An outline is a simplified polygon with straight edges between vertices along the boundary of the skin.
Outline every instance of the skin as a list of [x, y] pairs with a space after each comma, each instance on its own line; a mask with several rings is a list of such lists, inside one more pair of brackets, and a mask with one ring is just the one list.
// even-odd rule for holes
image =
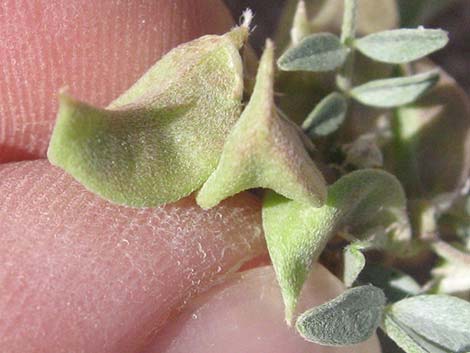
[[[176, 45], [207, 33], [224, 33], [232, 24], [226, 9], [216, 0], [100, 1], [49, 1], [5, 0], [0, 3], [0, 156], [0, 250], [0, 345], [5, 353], [53, 352], [129, 353], [152, 352], [258, 352], [358, 352], [373, 353], [379, 351], [375, 338], [363, 345], [346, 349], [326, 348], [307, 343], [284, 324], [281, 298], [270, 266], [236, 272], [246, 261], [245, 269], [258, 265], [267, 254], [262, 232], [259, 200], [248, 194], [241, 194], [208, 211], [200, 210], [191, 197], [158, 209], [133, 209], [112, 205], [91, 194], [70, 177], [43, 159], [55, 117], [58, 89], [68, 84], [70, 94], [91, 103], [104, 106], [132, 83], [159, 57]], [[326, 301], [344, 290], [338, 280], [319, 266], [306, 286], [303, 308]]]

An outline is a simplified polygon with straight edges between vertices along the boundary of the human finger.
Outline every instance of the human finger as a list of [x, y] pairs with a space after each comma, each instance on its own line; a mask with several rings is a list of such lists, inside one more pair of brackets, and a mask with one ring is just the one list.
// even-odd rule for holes
[[0, 165], [0, 295], [0, 345], [2, 352], [49, 352], [126, 353], [139, 352], [146, 347], [163, 324], [195, 295], [222, 280], [227, 273], [236, 271], [245, 261], [265, 253], [266, 249], [261, 229], [260, 205], [258, 199], [248, 194], [242, 194], [209, 211], [201, 210], [190, 197], [173, 204], [153, 209], [136, 209], [113, 205], [88, 192], [68, 175], [43, 160]]

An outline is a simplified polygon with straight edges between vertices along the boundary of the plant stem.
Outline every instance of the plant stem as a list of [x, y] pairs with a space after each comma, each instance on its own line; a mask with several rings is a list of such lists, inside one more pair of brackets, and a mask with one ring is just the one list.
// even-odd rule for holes
[[344, 9], [342, 26], [341, 39], [342, 43], [348, 46], [351, 46], [352, 42], [355, 38], [356, 31], [357, 9], [357, 0], [344, 0]]
[[356, 33], [357, 11], [357, 0], [344, 0], [344, 8], [341, 37], [341, 42], [351, 50], [346, 61], [338, 74], [336, 79], [338, 87], [343, 91], [347, 92], [351, 89], [353, 82], [354, 56], [354, 42]]

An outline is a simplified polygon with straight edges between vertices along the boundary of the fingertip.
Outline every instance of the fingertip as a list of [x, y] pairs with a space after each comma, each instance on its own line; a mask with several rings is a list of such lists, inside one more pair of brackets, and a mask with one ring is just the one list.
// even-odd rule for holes
[[[189, 307], [157, 336], [153, 346], [145, 353], [221, 353], [253, 353], [266, 352], [275, 353], [298, 352], [321, 353], [380, 353], [380, 347], [376, 336], [361, 344], [347, 347], [326, 347], [307, 342], [296, 333], [295, 328], [287, 326], [284, 321], [284, 307], [272, 267], [261, 267], [237, 274], [223, 284], [210, 290], [191, 303]], [[319, 264], [312, 273], [304, 289], [302, 299], [299, 305], [299, 310], [303, 311], [313, 306], [319, 305], [339, 295], [344, 289], [341, 282]]]
[[0, 194], [6, 196], [0, 198], [0, 298], [0, 352], [97, 352], [101, 353], [136, 352], [147, 345], [169, 318], [195, 296], [240, 267], [243, 262], [265, 253], [266, 249], [261, 230], [260, 204], [258, 199], [248, 194], [241, 194], [208, 211], [202, 211], [190, 197], [173, 204], [156, 208], [138, 209], [113, 205], [92, 194], [58, 168], [54, 168], [46, 161], [33, 161], [0, 165]]

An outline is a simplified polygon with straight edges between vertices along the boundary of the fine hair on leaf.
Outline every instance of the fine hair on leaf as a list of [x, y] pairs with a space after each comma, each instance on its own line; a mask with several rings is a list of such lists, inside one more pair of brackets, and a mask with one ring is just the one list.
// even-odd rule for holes
[[371, 337], [379, 325], [381, 321], [386, 299], [382, 291], [378, 288], [370, 285], [349, 289], [338, 297], [326, 303], [305, 312], [299, 316], [296, 323], [296, 327], [299, 332], [306, 340], [323, 345], [336, 346], [342, 346], [356, 344], [364, 341]]

